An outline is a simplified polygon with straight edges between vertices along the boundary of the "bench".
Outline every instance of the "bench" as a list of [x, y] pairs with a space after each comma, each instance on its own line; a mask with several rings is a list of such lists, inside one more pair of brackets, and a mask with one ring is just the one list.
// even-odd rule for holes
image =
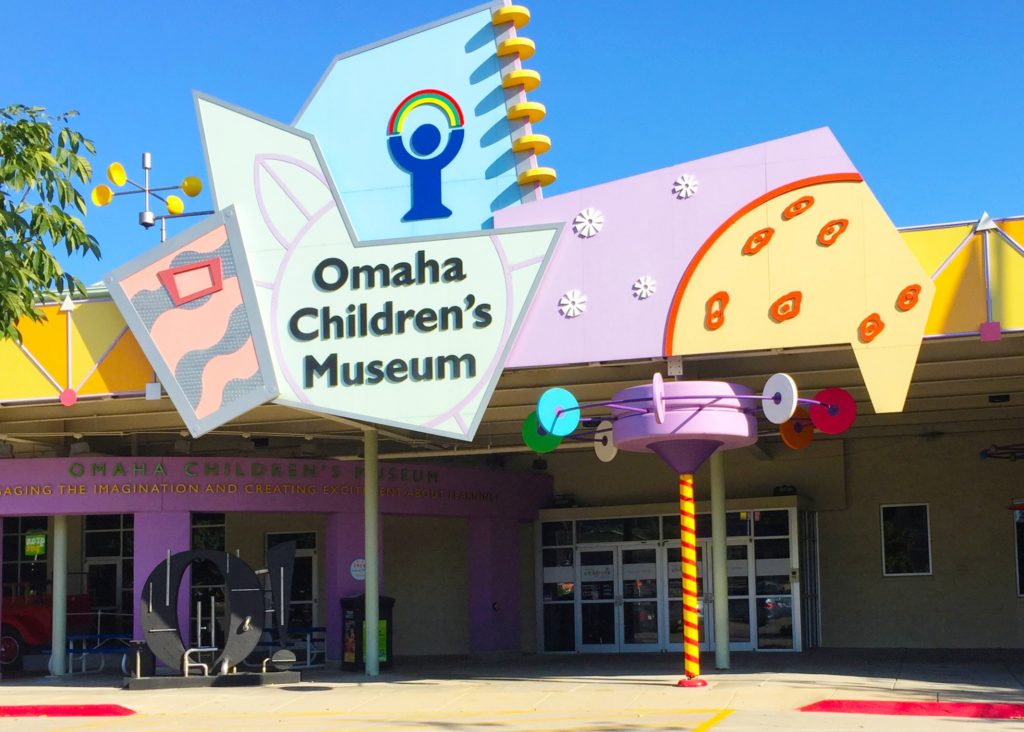
[[[125, 662], [124, 658], [129, 652], [132, 635], [127, 633], [90, 633], [67, 635], [68, 673], [76, 673], [75, 667], [76, 659], [79, 665], [77, 673], [97, 673], [103, 671], [105, 667], [106, 657], [110, 655], [122, 655], [121, 668], [125, 672]], [[98, 663], [95, 667], [89, 668], [88, 661], [90, 657], [98, 657]]]
[[[290, 649], [306, 650], [303, 660], [291, 667], [304, 669], [324, 666], [326, 662], [325, 657], [325, 641], [326, 627], [318, 626], [308, 627], [289, 627], [287, 633], [287, 641], [284, 647]], [[265, 634], [268, 638], [259, 642], [257, 649], [267, 651], [281, 647], [274, 637], [276, 634], [273, 629], [266, 629]], [[301, 638], [298, 643], [292, 642]]]

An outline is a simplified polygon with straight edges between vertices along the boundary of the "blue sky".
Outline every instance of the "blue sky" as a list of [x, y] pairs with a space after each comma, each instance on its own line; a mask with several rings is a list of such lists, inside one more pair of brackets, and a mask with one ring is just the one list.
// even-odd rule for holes
[[[825, 125], [830, 126], [897, 226], [977, 218], [985, 209], [995, 217], [1024, 214], [1023, 59], [1019, 53], [1024, 5], [1017, 0], [780, 3], [754, 2], [532, 0], [532, 22], [523, 33], [537, 42], [537, 54], [525, 65], [541, 72], [544, 82], [529, 98], [546, 103], [549, 117], [536, 127], [554, 140], [544, 163], [558, 169], [559, 181], [545, 191], [551, 195]], [[97, 142], [99, 176], [111, 160], [123, 161], [132, 177], [140, 175], [139, 154], [153, 152], [155, 183], [175, 183], [190, 173], [206, 178], [191, 94], [198, 90], [289, 123], [335, 55], [479, 4], [454, 0], [372, 2], [312, 0], [299, 3], [213, 0], [160, 3], [109, 1], [90, 5], [96, 12], [86, 15], [80, 2], [54, 0], [42, 12], [38, 3], [7, 3], [4, 11], [6, 63], [0, 78], [0, 104], [17, 102], [82, 112], [79, 127]], [[85, 222], [104, 250], [103, 262], [74, 260], [71, 269], [89, 282], [158, 241], [158, 233], [137, 226], [135, 201], [120, 200], [106, 209], [91, 209]], [[211, 206], [204, 194], [190, 209]]]

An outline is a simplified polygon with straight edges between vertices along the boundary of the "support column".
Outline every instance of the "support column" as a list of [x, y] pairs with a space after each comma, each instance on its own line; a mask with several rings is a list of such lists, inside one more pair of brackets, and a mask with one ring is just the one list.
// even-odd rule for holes
[[518, 650], [520, 639], [519, 616], [519, 522], [514, 519], [493, 519], [475, 518], [469, 521], [468, 556], [470, 651], [476, 653]]
[[692, 474], [679, 474], [680, 531], [681, 552], [684, 664], [685, 677], [676, 684], [681, 687], [697, 687], [706, 686], [707, 682], [700, 678], [699, 618], [697, 577], [695, 508], [693, 487], [694, 483]]
[[[168, 550], [172, 553], [190, 550], [191, 546], [191, 514], [186, 511], [172, 512], [139, 512], [134, 514], [134, 530], [135, 534], [133, 564], [134, 589], [133, 593], [134, 639], [144, 639], [139, 610], [139, 604], [146, 580], [159, 563], [166, 560]], [[178, 617], [184, 621], [181, 625], [184, 643], [188, 644], [191, 623], [186, 622], [190, 611], [189, 573], [185, 573], [178, 596]]]
[[715, 661], [717, 670], [726, 670], [730, 668], [728, 595], [727, 546], [725, 494], [724, 461], [722, 452], [715, 452], [710, 459], [711, 500], [712, 516], [712, 545], [713, 597], [715, 636]]
[[50, 670], [52, 675], [61, 676], [66, 673], [67, 645], [67, 527], [66, 516], [59, 515], [54, 517], [53, 531], [52, 576], [52, 629]]
[[364, 430], [364, 528], [364, 555], [366, 563], [365, 596], [365, 620], [364, 647], [366, 656], [365, 667], [368, 676], [379, 676], [379, 647], [378, 638], [379, 616], [379, 563], [378, 559], [380, 518], [379, 510], [378, 451], [378, 433], [376, 429], [368, 428]]
[[363, 556], [364, 544], [362, 534], [362, 516], [358, 514], [331, 513], [327, 515], [325, 525], [325, 560], [324, 575], [326, 610], [325, 652], [328, 662], [343, 660], [341, 598], [358, 595], [364, 593], [364, 582], [353, 578], [350, 571], [352, 561]]

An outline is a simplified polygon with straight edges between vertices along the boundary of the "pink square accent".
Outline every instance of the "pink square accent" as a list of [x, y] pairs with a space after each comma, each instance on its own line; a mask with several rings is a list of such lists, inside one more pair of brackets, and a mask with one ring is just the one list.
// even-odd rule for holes
[[983, 342], [995, 342], [1001, 340], [1002, 335], [1000, 321], [987, 321], [979, 325], [980, 340]]

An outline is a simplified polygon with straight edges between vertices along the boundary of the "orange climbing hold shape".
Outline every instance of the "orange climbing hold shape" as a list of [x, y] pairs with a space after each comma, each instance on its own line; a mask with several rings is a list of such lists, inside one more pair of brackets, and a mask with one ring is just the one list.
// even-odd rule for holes
[[728, 293], [724, 291], [720, 291], [707, 300], [706, 304], [705, 327], [709, 330], [713, 331], [718, 329], [725, 323], [725, 309], [729, 302], [729, 297]]
[[749, 237], [742, 249], [742, 254], [752, 256], [768, 245], [774, 233], [773, 227], [767, 227], [756, 232]]
[[782, 213], [782, 218], [787, 221], [803, 213], [814, 205], [814, 198], [811, 196], [805, 196], [798, 199], [787, 207]]
[[870, 343], [881, 333], [885, 326], [878, 313], [872, 313], [863, 320], [858, 329], [859, 340], [864, 343]]
[[802, 299], [802, 295], [801, 291], [793, 291], [777, 299], [771, 306], [769, 310], [770, 317], [776, 322], [779, 323], [792, 319], [799, 315]]
[[896, 301], [896, 309], [902, 312], [907, 312], [917, 305], [921, 290], [921, 286], [917, 284], [912, 284], [904, 288], [900, 293]]
[[817, 240], [818, 244], [824, 247], [828, 247], [835, 243], [839, 236], [844, 233], [850, 222], [846, 219], [835, 219], [824, 225], [819, 232]]

